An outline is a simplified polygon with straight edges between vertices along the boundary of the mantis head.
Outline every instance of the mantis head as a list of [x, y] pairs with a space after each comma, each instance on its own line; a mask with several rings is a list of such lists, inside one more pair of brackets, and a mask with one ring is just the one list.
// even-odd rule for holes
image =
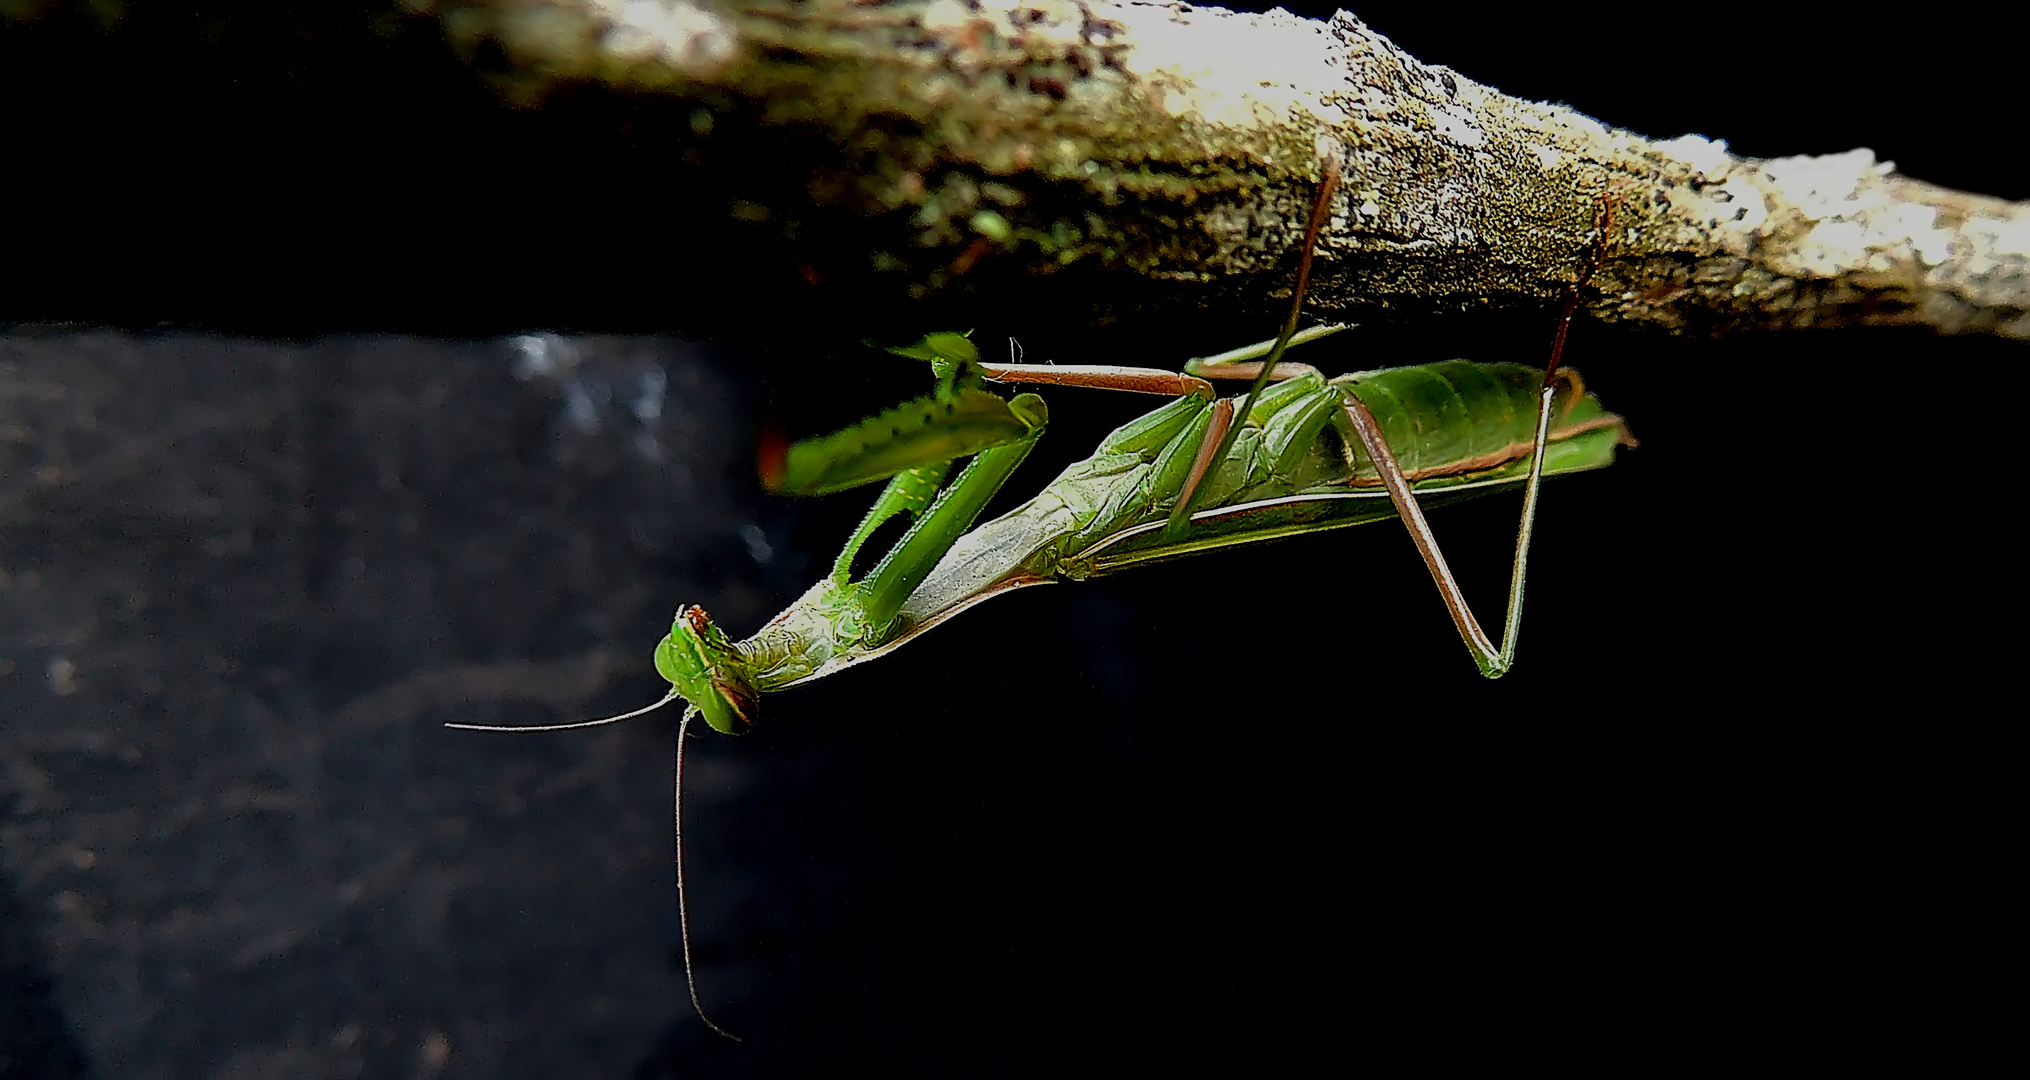
[[751, 728], [757, 693], [745, 676], [739, 654], [703, 608], [688, 604], [677, 611], [670, 634], [657, 647], [653, 658], [658, 672], [672, 685], [672, 693], [688, 701], [692, 712], [701, 713], [712, 728], [724, 734], [740, 734]]

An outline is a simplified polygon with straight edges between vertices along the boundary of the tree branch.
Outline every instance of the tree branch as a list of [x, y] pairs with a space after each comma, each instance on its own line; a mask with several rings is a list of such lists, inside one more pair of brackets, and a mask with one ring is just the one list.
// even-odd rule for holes
[[1579, 275], [1603, 202], [1612, 215], [1605, 255], [1586, 298], [1595, 316], [1699, 333], [1744, 328], [1901, 324], [2030, 338], [2030, 214], [2019, 204], [1942, 189], [1900, 176], [1866, 150], [1818, 157], [1743, 159], [1696, 135], [1657, 143], [1558, 106], [1513, 99], [1444, 68], [1420, 64], [1344, 11], [1328, 21], [1119, 0], [782, 1], [774, 0], [453, 0], [428, 6], [440, 14], [451, 40], [472, 51], [497, 46], [511, 62], [503, 85], [529, 99], [587, 82], [682, 101], [692, 108], [680, 159], [715, 176], [731, 216], [768, 225], [814, 282], [868, 273], [910, 294], [1077, 271], [1135, 280], [1159, 303], [1217, 304], [1286, 284], [1323, 153], [1343, 152], [1349, 163], [1311, 289], [1311, 310], [1334, 317], [1420, 317], [1488, 307], [1540, 306]]

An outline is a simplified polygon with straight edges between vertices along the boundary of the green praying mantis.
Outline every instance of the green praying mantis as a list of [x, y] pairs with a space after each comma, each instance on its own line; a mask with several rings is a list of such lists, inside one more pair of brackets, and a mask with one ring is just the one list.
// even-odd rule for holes
[[[1337, 182], [1337, 163], [1329, 160], [1307, 228], [1290, 313], [1277, 339], [1189, 363], [1184, 370], [984, 363], [966, 334], [936, 333], [894, 353], [931, 363], [935, 392], [828, 436], [763, 452], [763, 481], [781, 494], [817, 495], [888, 481], [824, 578], [754, 635], [735, 642], [699, 606], [681, 606], [653, 658], [670, 691], [650, 706], [600, 720], [508, 730], [563, 730], [630, 719], [682, 698], [688, 705], [677, 743], [680, 793], [683, 733], [696, 715], [724, 734], [751, 727], [759, 698], [885, 655], [981, 601], [1021, 587], [1095, 577], [1205, 551], [1398, 517], [1406, 526], [1481, 674], [1498, 678], [1514, 664], [1530, 541], [1542, 479], [1610, 465], [1617, 446], [1633, 445], [1623, 419], [1607, 411], [1559, 361], [1578, 294], [1569, 294], [1546, 369], [1460, 360], [1326, 377], [1311, 367], [1281, 362], [1287, 349], [1345, 329], [1332, 325], [1296, 330], [1314, 248]], [[976, 528], [976, 519], [1046, 430], [1049, 409], [1034, 392], [1003, 398], [986, 387], [993, 382], [1101, 387], [1168, 397], [1170, 401], [1113, 431], [1091, 457], [1071, 465], [1026, 504]], [[1518, 486], [1524, 489], [1505, 623], [1499, 643], [1489, 638], [1469, 608], [1424, 518], [1423, 509]], [[856, 573], [863, 547], [883, 524], [906, 513], [910, 527], [869, 571]], [[1214, 392], [1213, 378], [1251, 378], [1249, 392], [1229, 399]], [[679, 793], [676, 876], [681, 920], [683, 876]]]
[[[983, 363], [966, 335], [941, 332], [894, 353], [931, 362], [938, 390], [836, 433], [765, 454], [763, 481], [782, 494], [821, 495], [885, 479], [889, 482], [824, 579], [752, 637], [733, 642], [699, 606], [681, 607], [654, 660], [672, 689], [659, 705], [681, 697], [716, 730], [732, 734], [751, 726], [758, 698], [884, 655], [976, 603], [1019, 587], [1093, 577], [1198, 552], [1396, 517], [1404, 521], [1468, 650], [1484, 676], [1499, 677], [1513, 665], [1529, 545], [1542, 478], [1610, 465], [1616, 446], [1633, 444], [1623, 420], [1605, 409], [1558, 360], [1575, 302], [1568, 300], [1548, 368], [1452, 361], [1324, 378], [1311, 367], [1279, 362], [1286, 349], [1343, 329], [1335, 325], [1295, 331], [1313, 245], [1337, 175], [1329, 170], [1309, 226], [1291, 314], [1278, 339], [1189, 363], [1185, 370]], [[1049, 410], [1033, 392], [1004, 399], [983, 388], [986, 381], [1097, 387], [1168, 396], [1168, 403], [1112, 432], [1094, 455], [1069, 467], [1029, 503], [974, 529], [975, 520], [1045, 431]], [[1491, 641], [1464, 600], [1421, 509], [1520, 484], [1526, 489], [1501, 642]], [[889, 519], [907, 513], [912, 526], [866, 575], [851, 573], [863, 544]], [[1247, 395], [1222, 399], [1208, 378], [1252, 378]], [[972, 460], [947, 483], [952, 461]]]

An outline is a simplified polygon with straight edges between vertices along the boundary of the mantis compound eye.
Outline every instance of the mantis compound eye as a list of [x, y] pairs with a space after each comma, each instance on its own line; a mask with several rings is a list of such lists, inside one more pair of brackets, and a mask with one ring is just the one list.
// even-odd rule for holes
[[715, 731], [727, 734], [741, 734], [751, 727], [757, 694], [742, 673], [741, 658], [705, 610], [694, 605], [679, 608], [670, 633], [657, 647], [654, 660], [657, 670]]

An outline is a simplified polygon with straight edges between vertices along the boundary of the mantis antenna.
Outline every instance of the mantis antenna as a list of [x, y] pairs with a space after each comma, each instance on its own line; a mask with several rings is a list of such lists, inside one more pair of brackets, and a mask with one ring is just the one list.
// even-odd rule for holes
[[681, 789], [683, 776], [684, 745], [692, 715], [687, 713], [680, 722], [676, 740], [673, 791], [673, 822], [675, 875], [680, 926], [680, 940], [688, 992], [699, 1019], [714, 1032], [737, 1043], [743, 1041], [713, 1021], [703, 1008], [697, 987], [688, 931], [688, 909], [685, 890]]
[[571, 722], [562, 724], [518, 726], [512, 725], [484, 725], [460, 723], [445, 723], [446, 728], [461, 730], [487, 732], [532, 733], [581, 729], [629, 720], [658, 710], [682, 696], [674, 690], [654, 703], [629, 712], [606, 718]]
[[[685, 741], [693, 713], [688, 711], [680, 722], [676, 739], [673, 790], [673, 819], [675, 875], [683, 967], [689, 996], [699, 1018], [712, 1031], [735, 1042], [743, 1041], [713, 1021], [703, 1008], [695, 976], [688, 930], [688, 909], [685, 887], [682, 816], [682, 787]], [[612, 717], [559, 724], [522, 726], [448, 723], [444, 727], [459, 730], [489, 732], [532, 733], [581, 729], [629, 720], [656, 711], [682, 696], [673, 688], [670, 693], [652, 704]]]

